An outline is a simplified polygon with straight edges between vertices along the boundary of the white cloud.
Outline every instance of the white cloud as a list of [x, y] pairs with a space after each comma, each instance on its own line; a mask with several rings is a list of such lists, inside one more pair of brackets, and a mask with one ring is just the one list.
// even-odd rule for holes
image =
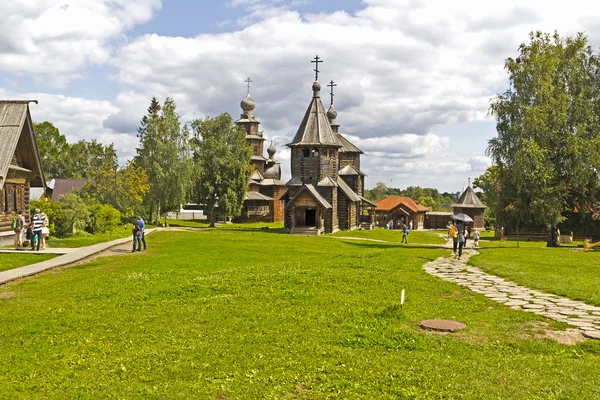
[[[48, 0], [35, 5], [19, 0], [0, 24], [6, 34], [0, 37], [0, 69], [42, 76], [49, 72], [70, 79], [81, 74], [85, 65], [107, 63], [117, 69], [115, 80], [122, 90], [89, 128], [90, 135], [114, 135], [119, 132], [131, 139], [153, 95], [162, 102], [168, 95], [176, 100], [182, 121], [228, 111], [236, 118], [239, 114], [239, 102], [245, 95], [244, 79], [249, 75], [254, 81], [251, 93], [257, 104], [256, 113], [268, 138], [276, 138], [277, 155], [288, 169], [289, 152], [280, 147], [293, 137], [311, 97], [312, 66], [309, 62], [316, 53], [326, 62], [321, 66], [322, 98], [327, 108], [329, 100], [325, 83], [332, 79], [337, 83], [335, 102], [342, 131], [369, 155], [363, 158], [363, 170], [369, 174], [366, 186], [393, 181], [395, 186], [428, 185], [444, 190], [459, 190], [468, 177], [480, 175], [490, 163], [481, 147], [469, 147], [468, 137], [459, 132], [446, 136], [435, 134], [441, 127], [491, 120], [487, 113], [490, 98], [507, 87], [504, 58], [516, 55], [519, 44], [528, 40], [528, 32], [535, 30], [571, 35], [580, 30], [589, 30], [591, 44], [597, 48], [600, 43], [600, 7], [583, 0], [573, 0], [568, 5], [538, 0], [526, 2], [511, 0], [500, 2], [425, 0], [363, 0], [364, 8], [354, 15], [342, 11], [309, 15], [297, 12], [293, 2], [280, 0], [229, 0], [231, 7], [244, 7], [246, 17], [234, 31], [217, 34], [203, 34], [190, 38], [148, 35], [121, 42], [116, 54], [110, 50], [127, 29], [150, 18], [159, 6], [159, 1], [126, 2], [122, 0], [82, 1], [78, 3], [81, 25], [66, 17], [60, 29], [49, 24], [61, 14], [60, 3]], [[99, 21], [93, 28], [87, 29], [91, 14]], [[451, 151], [459, 138], [461, 154]], [[87, 108], [82, 99], [76, 107]], [[118, 10], [114, 19], [107, 16]]]
[[0, 21], [0, 69], [20, 75], [29, 75], [58, 87], [65, 86], [70, 80], [82, 77], [82, 69], [90, 65], [100, 65], [109, 61], [112, 55], [112, 42], [121, 38], [124, 33], [138, 24], [149, 20], [160, 7], [160, 0], [80, 0], [68, 3], [63, 0], [6, 0], [2, 6], [2, 17]]
[[17, 93], [0, 87], [0, 98], [38, 100], [38, 104], [30, 103], [30, 111], [34, 122], [51, 121], [66, 138], [70, 144], [81, 140], [90, 140], [95, 139], [104, 144], [114, 143], [122, 163], [136, 154], [136, 147], [138, 143], [137, 137], [132, 134], [119, 133], [103, 127], [102, 122], [110, 115], [118, 111], [117, 107], [109, 101], [95, 100], [57, 95], [51, 95], [43, 93]]

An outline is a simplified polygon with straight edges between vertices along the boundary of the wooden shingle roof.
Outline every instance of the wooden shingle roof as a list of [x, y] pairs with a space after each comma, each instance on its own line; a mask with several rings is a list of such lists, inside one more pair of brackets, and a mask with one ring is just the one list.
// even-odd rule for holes
[[325, 110], [320, 97], [320, 90], [321, 86], [318, 82], [314, 82], [313, 87], [313, 97], [309, 105], [302, 121], [292, 142], [287, 145], [291, 147], [300, 146], [329, 146], [342, 147], [331, 127]]
[[32, 171], [31, 184], [33, 186], [45, 187], [46, 183], [44, 178], [34, 133], [28, 105], [31, 101], [25, 100], [7, 101], [9, 100], [0, 100], [0, 188], [3, 187], [10, 167], [12, 159], [18, 146], [23, 150], [20, 152], [24, 168]]
[[468, 208], [487, 208], [487, 206], [483, 204], [476, 194], [469, 185], [466, 190], [462, 193], [457, 202], [451, 206], [453, 207]]

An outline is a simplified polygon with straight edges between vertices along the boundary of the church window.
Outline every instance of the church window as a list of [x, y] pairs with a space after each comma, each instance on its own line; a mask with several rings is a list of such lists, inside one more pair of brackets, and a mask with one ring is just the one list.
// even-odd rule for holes
[[312, 151], [312, 157], [318, 157], [319, 155], [319, 149], [317, 148], [313, 148]]
[[310, 149], [306, 148], [304, 148], [303, 151], [303, 157], [310, 157]]

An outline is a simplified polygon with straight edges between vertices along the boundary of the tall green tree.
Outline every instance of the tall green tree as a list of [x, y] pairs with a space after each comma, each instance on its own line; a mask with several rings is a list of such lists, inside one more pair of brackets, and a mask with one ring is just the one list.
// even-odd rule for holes
[[161, 213], [178, 209], [180, 205], [186, 202], [191, 182], [191, 170], [192, 166], [189, 147], [189, 132], [186, 128], [182, 129], [176, 109], [176, 104], [171, 98], [167, 98], [161, 108], [157, 100], [153, 97], [147, 114], [142, 119], [138, 134], [141, 146], [137, 149], [136, 164], [145, 170], [150, 186], [144, 201], [149, 213], [148, 221], [152, 221], [155, 214], [160, 218]]
[[68, 166], [67, 162], [68, 158], [67, 154], [69, 149], [69, 145], [64, 135], [50, 122], [45, 121], [40, 123], [33, 122], [33, 127], [44, 173], [47, 180], [55, 178], [61, 178], [65, 176], [65, 172]]
[[194, 120], [191, 124], [194, 138], [194, 167], [195, 173], [194, 192], [197, 201], [206, 204], [208, 210], [211, 227], [215, 224], [216, 207], [224, 216], [236, 216], [240, 214], [251, 171], [251, 161], [252, 151], [245, 138], [245, 132], [243, 128], [234, 124], [231, 115], [224, 113], [216, 117], [212, 118]]
[[513, 210], [520, 220], [530, 219], [544, 224], [548, 229], [548, 246], [556, 246], [556, 225], [562, 221], [564, 211], [578, 203], [585, 202], [598, 189], [598, 172], [600, 168], [600, 135], [598, 95], [599, 91], [599, 61], [582, 33], [564, 40], [557, 34], [551, 35], [537, 32], [530, 34], [530, 42], [521, 44], [518, 58], [508, 58], [504, 64], [509, 76], [509, 88], [493, 100], [490, 111], [496, 118], [498, 136], [490, 140], [487, 152], [498, 168], [498, 178], [509, 204], [506, 209]]

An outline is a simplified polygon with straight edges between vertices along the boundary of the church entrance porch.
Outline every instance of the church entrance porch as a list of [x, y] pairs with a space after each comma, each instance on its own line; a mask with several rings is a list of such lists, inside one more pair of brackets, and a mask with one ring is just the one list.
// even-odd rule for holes
[[314, 209], [306, 209], [305, 212], [305, 226], [308, 227], [315, 227], [316, 225], [316, 210]]
[[324, 231], [324, 227], [321, 210], [311, 207], [301, 207], [293, 209], [293, 225], [290, 233], [313, 235], [319, 235]]

